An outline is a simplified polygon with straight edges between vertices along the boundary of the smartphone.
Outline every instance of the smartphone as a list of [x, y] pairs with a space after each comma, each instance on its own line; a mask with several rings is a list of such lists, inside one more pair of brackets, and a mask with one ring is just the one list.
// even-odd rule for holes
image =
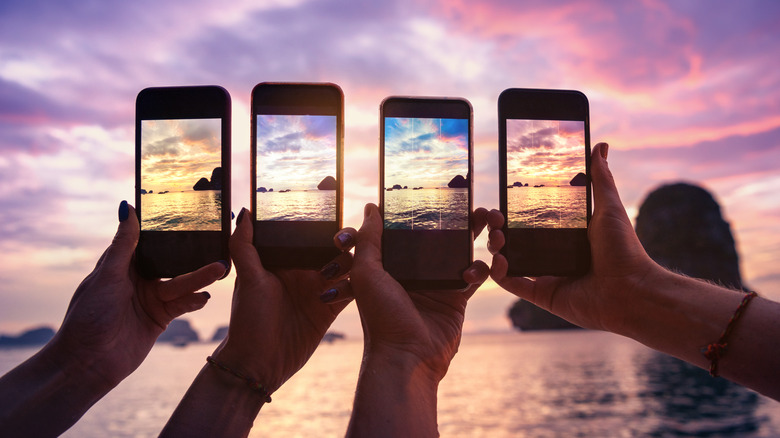
[[388, 97], [382, 103], [380, 109], [380, 208], [383, 218], [382, 253], [384, 268], [408, 290], [429, 290], [462, 289], [468, 286], [462, 279], [462, 273], [473, 262], [473, 238], [471, 225], [473, 160], [472, 153], [472, 106], [467, 100], [458, 98]]
[[337, 85], [330, 83], [260, 83], [253, 88], [251, 100], [251, 185], [254, 232], [254, 243], [265, 267], [276, 268], [319, 269], [340, 253], [333, 243], [333, 237], [342, 227], [343, 183], [343, 93]]
[[231, 207], [231, 99], [225, 88], [214, 86], [149, 88], [140, 91], [136, 100], [136, 154], [135, 205], [140, 224], [140, 236], [136, 252], [137, 263], [140, 274], [147, 278], [169, 278], [193, 271], [212, 262], [230, 260], [228, 245], [230, 235]]
[[590, 264], [590, 249], [587, 230], [591, 215], [589, 106], [586, 96], [579, 91], [530, 89], [506, 89], [498, 98], [500, 208], [506, 219], [504, 230], [506, 242], [502, 252], [507, 259], [511, 276], [581, 276], [588, 271]]

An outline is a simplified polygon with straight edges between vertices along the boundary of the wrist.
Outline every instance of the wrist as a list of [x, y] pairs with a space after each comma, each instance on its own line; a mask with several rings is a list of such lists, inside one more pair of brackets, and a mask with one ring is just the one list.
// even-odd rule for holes
[[356, 390], [353, 409], [347, 436], [377, 436], [381, 437], [408, 436], [434, 436], [438, 435], [437, 414], [437, 392], [440, 379], [420, 360], [409, 354], [400, 354], [396, 351], [380, 349], [373, 349], [365, 353]]
[[701, 353], [701, 349], [718, 338], [743, 294], [725, 289], [702, 280], [671, 272], [659, 266], [656, 271], [646, 277], [642, 284], [636, 288], [632, 305], [627, 313], [625, 331], [621, 333], [650, 347], [703, 367], [708, 365], [706, 359]]
[[63, 339], [59, 331], [40, 351], [37, 355], [42, 366], [62, 374], [64, 379], [71, 382], [77, 382], [79, 387], [88, 389], [92, 392], [99, 393], [101, 397], [119, 384], [127, 376], [118, 377], [106, 372], [104, 362], [96, 355], [82, 349], [75, 348]]

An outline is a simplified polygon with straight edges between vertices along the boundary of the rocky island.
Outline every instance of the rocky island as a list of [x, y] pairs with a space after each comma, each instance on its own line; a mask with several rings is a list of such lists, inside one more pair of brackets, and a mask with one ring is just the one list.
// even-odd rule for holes
[[570, 186], [575, 186], [582, 187], [586, 186], [588, 181], [587, 176], [583, 173], [581, 172], [574, 176], [570, 182]]
[[55, 332], [53, 328], [47, 326], [43, 326], [24, 331], [24, 332], [16, 336], [0, 335], [0, 348], [2, 348], [36, 346], [44, 345], [54, 336]]
[[318, 190], [337, 190], [338, 186], [338, 184], [335, 178], [331, 176], [326, 176], [317, 186]]
[[469, 176], [468, 173], [465, 179], [462, 175], [458, 175], [453, 178], [452, 179], [448, 184], [449, 189], [450, 188], [468, 188], [469, 186]]
[[197, 181], [195, 185], [193, 186], [193, 190], [199, 191], [206, 190], [222, 190], [222, 183], [223, 175], [221, 167], [216, 167], [212, 172], [210, 180], [204, 177]]

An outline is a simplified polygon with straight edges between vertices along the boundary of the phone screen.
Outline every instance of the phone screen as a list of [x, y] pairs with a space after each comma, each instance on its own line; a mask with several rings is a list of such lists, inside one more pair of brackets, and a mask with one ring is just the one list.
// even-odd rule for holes
[[468, 136], [469, 124], [468, 119], [401, 118], [387, 117], [385, 123], [384, 229], [429, 230], [453, 230], [468, 231], [469, 211], [469, 190], [466, 178], [468, 174], [469, 141]]
[[141, 121], [141, 204], [140, 215], [141, 229], [145, 231], [221, 231], [222, 209], [222, 141], [221, 136], [222, 120], [213, 119], [170, 119]]
[[466, 286], [461, 274], [472, 262], [472, 240], [470, 224], [471, 199], [471, 106], [461, 99], [389, 98], [383, 103], [380, 199], [383, 216], [383, 263], [386, 270], [407, 289], [429, 290], [434, 289], [459, 289]]
[[536, 120], [508, 119], [506, 123], [507, 147], [507, 220], [509, 228], [555, 228], [560, 229], [587, 228], [587, 185], [585, 153], [585, 121]]
[[256, 189], [256, 221], [337, 221], [337, 118], [333, 115], [284, 115], [258, 114], [257, 118]]

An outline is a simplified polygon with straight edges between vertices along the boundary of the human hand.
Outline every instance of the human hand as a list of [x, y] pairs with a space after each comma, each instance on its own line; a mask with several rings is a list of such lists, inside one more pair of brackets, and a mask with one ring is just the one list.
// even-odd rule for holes
[[[355, 259], [351, 275], [352, 288], [364, 326], [365, 356], [378, 355], [396, 360], [406, 358], [423, 367], [433, 380], [437, 382], [443, 378], [451, 361], [458, 349], [467, 301], [487, 278], [489, 270], [485, 262], [477, 261], [464, 271], [463, 278], [469, 285], [465, 290], [414, 291], [409, 293], [383, 268], [381, 248], [382, 220], [377, 207], [371, 203], [365, 206], [363, 226], [357, 233]], [[488, 220], [488, 212], [481, 208], [473, 213], [473, 223], [476, 236], [484, 228]]]
[[[269, 271], [265, 269], [252, 242], [253, 230], [248, 210], [243, 209], [238, 217], [236, 228], [230, 242], [230, 249], [237, 275], [233, 298], [230, 324], [227, 337], [214, 353], [215, 361], [259, 381], [270, 394], [277, 389], [306, 363], [319, 344], [327, 330], [336, 317], [348, 304], [351, 298], [349, 283], [344, 279], [348, 273], [352, 263], [352, 255], [345, 251], [321, 271], [296, 269]], [[342, 249], [348, 250], [349, 246], [342, 245]]]
[[166, 281], [144, 279], [138, 275], [133, 260], [133, 256], [140, 232], [139, 223], [134, 208], [123, 201], [119, 209], [120, 225], [111, 244], [102, 255], [93, 271], [82, 281], [71, 300], [62, 325], [52, 341], [47, 347], [60, 360], [83, 364], [85, 371], [91, 372], [106, 389], [112, 388], [139, 366], [153, 346], [157, 338], [172, 320], [181, 315], [202, 308], [211, 296], [206, 292], [194, 293], [222, 277], [226, 270], [225, 264], [216, 262], [189, 273]]
[[582, 327], [625, 333], [625, 316], [630, 308], [642, 304], [631, 298], [633, 290], [639, 283], [648, 281], [661, 270], [645, 252], [635, 233], [623, 206], [606, 160], [608, 148], [607, 143], [600, 143], [595, 146], [591, 155], [591, 170], [595, 207], [588, 231], [591, 246], [592, 266], [585, 276], [577, 278], [549, 277], [528, 278], [507, 276], [508, 263], [505, 257], [498, 252], [504, 244], [504, 238], [501, 228], [503, 222], [496, 226], [490, 225], [489, 250], [494, 254], [490, 276], [504, 289]]

